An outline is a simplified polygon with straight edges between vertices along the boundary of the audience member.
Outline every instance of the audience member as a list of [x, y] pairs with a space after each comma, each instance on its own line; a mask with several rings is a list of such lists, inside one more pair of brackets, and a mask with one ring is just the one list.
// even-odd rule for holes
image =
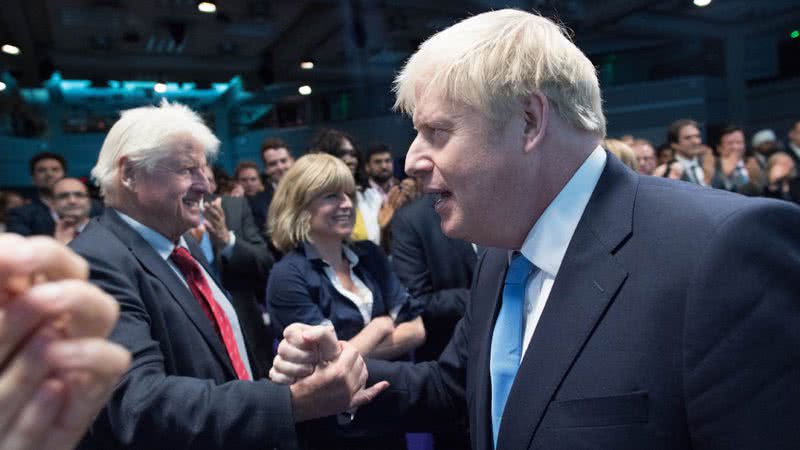
[[775, 152], [768, 160], [766, 168], [767, 180], [764, 195], [768, 197], [781, 199], [800, 203], [800, 179], [797, 174], [797, 166], [793, 158], [788, 154], [781, 152]]
[[130, 363], [130, 354], [123, 348], [105, 340], [117, 319], [120, 308], [110, 296], [86, 282], [88, 271], [86, 262], [52, 239], [43, 237], [25, 238], [7, 232], [0, 237], [0, 356], [0, 448], [10, 450], [70, 450], [76, 445], [97, 413], [110, 396], [119, 379]]
[[85, 228], [89, 221], [91, 206], [91, 199], [86, 184], [75, 178], [62, 178], [53, 184], [52, 202], [53, 208], [57, 215], [56, 224], [54, 232], [55, 239], [63, 244], [67, 244]]
[[107, 207], [104, 214], [69, 244], [89, 261], [92, 282], [110, 293], [121, 305], [121, 317], [110, 338], [132, 351], [133, 363], [108, 404], [98, 416], [83, 444], [84, 448], [171, 449], [234, 449], [293, 448], [296, 444], [295, 423], [328, 415], [356, 406], [386, 387], [384, 382], [364, 391], [365, 367], [359, 354], [347, 343], [327, 345], [319, 353], [335, 357], [333, 363], [317, 366], [309, 377], [287, 389], [263, 378], [234, 306], [237, 298], [229, 298], [214, 277], [200, 249], [182, 234], [201, 223], [203, 199], [210, 189], [204, 170], [208, 159], [217, 154], [219, 142], [196, 113], [181, 105], [164, 102], [159, 106], [150, 106], [124, 111], [107, 135], [92, 173], [104, 193]]
[[707, 185], [702, 167], [702, 163], [697, 156], [702, 150], [702, 139], [698, 124], [694, 120], [688, 119], [679, 119], [671, 124], [668, 128], [667, 135], [667, 140], [674, 151], [674, 158], [684, 167], [682, 180], [703, 186]]
[[603, 142], [603, 147], [620, 160], [624, 164], [635, 171], [639, 171], [638, 163], [636, 155], [631, 147], [623, 141], [615, 139], [605, 139]]
[[55, 220], [57, 215], [52, 209], [52, 188], [54, 183], [65, 176], [66, 170], [66, 161], [61, 155], [49, 152], [45, 152], [35, 155], [29, 162], [29, 169], [33, 184], [36, 189], [36, 194], [30, 203], [21, 207], [10, 210], [8, 216], [7, 231], [25, 236], [36, 235], [46, 235], [53, 236], [55, 229]]
[[655, 151], [652, 145], [648, 140], [642, 139], [637, 139], [633, 141], [632, 148], [635, 154], [639, 173], [646, 175], [652, 175], [657, 163]]
[[239, 163], [236, 167], [234, 173], [234, 177], [238, 185], [242, 187], [243, 193], [248, 202], [255, 222], [262, 232], [262, 236], [266, 237], [265, 227], [266, 223], [267, 212], [273, 192], [272, 188], [266, 189], [265, 188], [258, 173], [258, 168], [257, 164], [251, 161], [245, 161]]
[[[424, 41], [396, 78], [397, 107], [411, 115], [417, 134], [406, 157], [406, 173], [421, 178], [426, 190], [436, 195], [435, 207], [446, 235], [494, 247], [483, 252], [473, 276], [471, 299], [450, 343], [436, 362], [414, 364], [368, 360], [370, 378], [390, 381], [392, 387], [358, 412], [352, 426], [419, 427], [455, 423], [454, 417], [468, 417], [473, 449], [579, 449], [796, 448], [798, 443], [800, 354], [800, 283], [800, 208], [783, 202], [752, 198], [636, 174], [600, 148], [606, 125], [596, 67], [569, 39], [566, 30], [550, 20], [518, 10], [499, 10], [472, 16]], [[314, 340], [307, 340], [276, 357], [276, 367], [307, 359]], [[300, 341], [290, 329], [286, 340]], [[318, 326], [319, 336], [333, 337]]]
[[714, 188], [727, 190], [732, 192], [743, 193], [750, 183], [749, 175], [744, 163], [745, 147], [745, 141], [744, 130], [738, 126], [728, 125], [722, 129], [719, 139], [719, 142], [716, 148], [718, 156], [714, 169], [710, 184]]
[[369, 180], [370, 187], [377, 191], [381, 195], [382, 203], [386, 201], [389, 191], [396, 183], [396, 181], [393, 176], [393, 162], [390, 148], [384, 144], [374, 144], [368, 147], [365, 156], [365, 167]]
[[674, 151], [669, 143], [662, 144], [656, 149], [657, 165], [661, 166], [669, 163], [674, 160]]
[[412, 177], [407, 177], [390, 189], [386, 200], [380, 209], [378, 217], [378, 221], [381, 228], [381, 247], [387, 254], [391, 254], [392, 242], [392, 228], [390, 225], [393, 219], [395, 212], [419, 197], [422, 193], [418, 186], [417, 180]]
[[250, 197], [254, 196], [258, 193], [264, 191], [264, 186], [261, 181], [258, 171], [258, 165], [254, 162], [248, 160], [238, 163], [234, 171], [234, 177], [236, 181], [243, 189], [244, 195]]
[[[295, 322], [307, 324], [332, 326], [338, 338], [348, 342], [367, 358], [395, 359], [424, 343], [425, 331], [420, 314], [422, 305], [410, 296], [392, 271], [386, 258], [375, 244], [369, 241], [347, 243], [355, 222], [355, 185], [350, 169], [340, 160], [327, 154], [311, 154], [298, 159], [279, 184], [269, 212], [269, 228], [275, 246], [286, 255], [274, 266], [267, 290], [268, 308], [280, 335], [285, 327]], [[324, 427], [325, 423], [318, 423], [303, 439], [307, 448], [377, 449], [404, 448], [403, 435], [392, 437], [382, 434], [361, 438], [342, 438], [333, 442], [315, 427]]]
[[20, 207], [26, 204], [26, 199], [17, 192], [9, 190], [0, 190], [0, 232], [5, 232], [8, 218], [8, 211], [11, 209]]
[[326, 153], [341, 159], [350, 170], [356, 183], [356, 220], [353, 232], [352, 239], [356, 241], [368, 240], [380, 245], [381, 228], [378, 217], [383, 201], [381, 194], [369, 186], [369, 179], [363, 166], [361, 154], [353, 143], [352, 137], [342, 131], [331, 129], [322, 129], [312, 138], [310, 153]]
[[263, 182], [265, 186], [269, 186], [273, 192], [277, 188], [277, 184], [283, 176], [291, 167], [294, 162], [294, 159], [291, 154], [288, 146], [283, 140], [276, 138], [266, 138], [261, 145], [261, 155], [264, 166]]
[[788, 134], [788, 143], [786, 151], [794, 160], [796, 166], [800, 166], [800, 119], [793, 124], [793, 125]]

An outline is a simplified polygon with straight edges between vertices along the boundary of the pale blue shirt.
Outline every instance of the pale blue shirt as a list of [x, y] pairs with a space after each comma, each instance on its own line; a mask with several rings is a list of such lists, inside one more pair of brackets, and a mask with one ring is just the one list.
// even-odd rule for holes
[[[239, 353], [244, 363], [246, 369], [251, 379], [253, 378], [245, 341], [237, 315], [231, 303], [214, 280], [202, 265], [198, 263], [216, 301], [226, 316], [231, 326]], [[167, 263], [185, 286], [189, 289], [183, 274], [170, 258], [175, 246], [171, 241], [161, 234], [121, 212], [115, 209], [119, 216], [141, 236]], [[185, 239], [181, 236], [177, 245], [188, 249]]]
[[598, 146], [588, 157], [535, 223], [525, 239], [520, 250], [523, 256], [533, 263], [538, 269], [528, 281], [526, 288], [523, 345], [523, 356], [527, 349], [542, 313], [570, 242], [592, 194], [605, 167], [607, 156], [602, 147]]

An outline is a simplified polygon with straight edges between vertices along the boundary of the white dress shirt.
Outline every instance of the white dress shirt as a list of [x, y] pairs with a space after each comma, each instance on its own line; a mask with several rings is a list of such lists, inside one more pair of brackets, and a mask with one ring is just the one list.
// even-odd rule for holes
[[705, 179], [705, 174], [699, 160], [699, 158], [687, 159], [676, 153], [675, 156], [676, 161], [680, 162], [684, 169], [684, 171], [693, 183], [703, 186], [707, 186]]
[[[226, 316], [231, 326], [239, 353], [243, 361], [250, 378], [253, 379], [251, 367], [243, 334], [235, 309], [221, 289], [202, 265], [198, 262], [201, 271], [212, 291], [214, 298]], [[144, 240], [148, 242], [161, 258], [165, 260], [185, 286], [189, 289], [183, 274], [172, 261], [170, 257], [176, 245], [161, 234], [119, 211], [115, 210], [123, 220], [135, 230]], [[177, 245], [189, 249], [182, 235]]]
[[523, 256], [533, 263], [537, 269], [528, 281], [525, 293], [523, 349], [522, 356], [524, 356], [546, 304], [569, 244], [605, 166], [607, 157], [605, 150], [598, 146], [589, 156], [544, 212], [527, 235], [520, 250]]

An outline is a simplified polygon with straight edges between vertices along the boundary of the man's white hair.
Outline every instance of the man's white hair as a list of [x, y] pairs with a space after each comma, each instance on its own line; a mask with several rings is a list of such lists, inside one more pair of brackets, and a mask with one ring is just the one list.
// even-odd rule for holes
[[169, 156], [176, 140], [181, 138], [190, 137], [197, 140], [203, 147], [208, 160], [212, 160], [217, 154], [220, 142], [206, 125], [198, 114], [186, 106], [164, 100], [159, 106], [146, 106], [122, 111], [120, 119], [113, 125], [105, 139], [96, 164], [90, 173], [97, 182], [107, 201], [114, 196], [118, 186], [119, 172], [117, 164], [121, 158], [126, 157], [135, 165], [150, 172], [160, 160]]
[[443, 96], [447, 100], [468, 105], [483, 111], [489, 119], [497, 123], [507, 120], [511, 112], [520, 107], [519, 98], [538, 92], [544, 95], [567, 122], [580, 129], [605, 135], [606, 122], [602, 109], [602, 101], [596, 69], [591, 62], [571, 41], [563, 27], [541, 16], [514, 9], [505, 9], [480, 14], [464, 20], [432, 36], [421, 44], [417, 52], [411, 57], [395, 80], [396, 103], [394, 108], [413, 116], [417, 94], [422, 98], [430, 92]]

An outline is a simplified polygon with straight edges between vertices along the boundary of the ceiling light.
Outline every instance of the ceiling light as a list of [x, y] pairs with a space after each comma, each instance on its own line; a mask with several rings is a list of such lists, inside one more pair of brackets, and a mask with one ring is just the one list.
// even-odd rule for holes
[[313, 69], [314, 67], [314, 63], [311, 61], [304, 61], [300, 63], [300, 65], [301, 69], [308, 70]]
[[153, 90], [158, 93], [161, 94], [165, 92], [166, 92], [167, 88], [166, 84], [162, 82], [158, 82], [153, 86]]
[[307, 85], [303, 85], [298, 88], [298, 92], [302, 95], [310, 95], [312, 91], [311, 87]]
[[703, 7], [708, 6], [711, 2], [711, 0], [694, 0], [694, 5], [699, 7]]
[[19, 48], [18, 47], [11, 44], [5, 44], [3, 45], [2, 46], [2, 52], [12, 55], [17, 55], [21, 53]]
[[215, 13], [217, 9], [216, 4], [212, 1], [202, 1], [198, 3], [197, 7], [200, 12], [207, 13]]
[[0, 91], [4, 91], [5, 90], [7, 86], [5, 82], [0, 81]]

